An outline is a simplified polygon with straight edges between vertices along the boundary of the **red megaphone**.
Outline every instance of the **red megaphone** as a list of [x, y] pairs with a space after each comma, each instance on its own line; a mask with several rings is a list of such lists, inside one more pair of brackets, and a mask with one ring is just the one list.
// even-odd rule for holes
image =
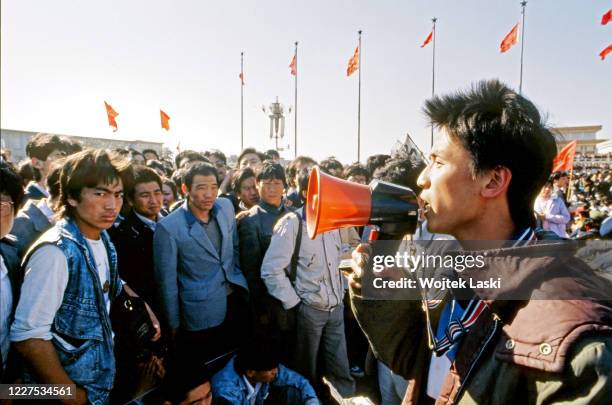
[[356, 226], [363, 226], [367, 224], [378, 225], [387, 233], [396, 235], [414, 232], [417, 223], [418, 209], [416, 194], [409, 188], [382, 181], [374, 180], [367, 186], [343, 180], [321, 172], [319, 168], [315, 166], [311, 171], [309, 180], [306, 205], [305, 205], [308, 234], [311, 240], [321, 233], [343, 227]]

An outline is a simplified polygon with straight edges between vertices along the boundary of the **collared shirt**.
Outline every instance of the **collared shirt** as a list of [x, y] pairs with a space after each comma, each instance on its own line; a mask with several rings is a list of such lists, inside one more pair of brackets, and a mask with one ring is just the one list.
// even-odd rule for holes
[[246, 387], [248, 391], [246, 400], [247, 400], [250, 405], [254, 405], [256, 401], [258, 393], [261, 388], [262, 384], [260, 383], [256, 383], [255, 387], [253, 387], [247, 377], [243, 375], [242, 377], [245, 383]]
[[43, 187], [38, 184], [37, 182], [33, 181], [31, 181], [26, 187], [26, 188], [32, 186], [39, 190], [43, 195], [48, 198], [50, 196], [48, 191]]
[[155, 231], [158, 221], [162, 219], [164, 217], [159, 212], [157, 218], [155, 221], [154, 221], [148, 218], [147, 218], [140, 214], [135, 210], [134, 211], [135, 215], [147, 226], [153, 231]]
[[[222, 245], [222, 235], [220, 227], [216, 218], [218, 212], [218, 208], [215, 202], [209, 213], [209, 220], [207, 223], [199, 219], [192, 213], [191, 209], [188, 205], [185, 211], [185, 216], [188, 224], [191, 226], [196, 222], [201, 226], [215, 248], [221, 258], [222, 252], [221, 253]], [[233, 290], [230, 284], [226, 279], [224, 283], [227, 295], [231, 294]]]
[[[445, 376], [457, 354], [459, 345], [464, 335], [470, 332], [470, 328], [478, 319], [486, 307], [485, 302], [477, 297], [473, 297], [464, 307], [453, 297], [443, 308], [439, 319], [435, 336], [433, 352], [431, 357], [426, 390], [427, 395], [435, 399], [437, 398]], [[517, 247], [529, 244], [537, 238], [535, 232], [532, 228], [528, 227], [513, 235], [511, 247]], [[429, 308], [434, 307], [428, 302], [424, 303]]]
[[46, 198], [41, 200], [36, 204], [36, 205], [42, 213], [46, 216], [50, 223], [55, 223], [55, 218], [54, 220], [55, 215], [54, 211], [50, 208], [48, 204], [48, 200]]

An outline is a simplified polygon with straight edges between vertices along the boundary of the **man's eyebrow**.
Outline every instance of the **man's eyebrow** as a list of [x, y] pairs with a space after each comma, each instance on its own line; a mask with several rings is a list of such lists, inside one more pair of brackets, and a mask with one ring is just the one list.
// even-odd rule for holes
[[121, 188], [118, 190], [112, 190], [108, 188], [104, 187], [97, 186], [96, 188], [95, 186], [95, 190], [102, 191], [106, 192], [111, 193], [123, 192], [123, 188]]

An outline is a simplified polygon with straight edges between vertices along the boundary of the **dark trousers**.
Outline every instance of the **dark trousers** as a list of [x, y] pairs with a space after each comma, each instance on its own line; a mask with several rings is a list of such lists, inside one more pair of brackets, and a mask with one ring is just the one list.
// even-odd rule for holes
[[223, 323], [214, 327], [197, 331], [188, 331], [180, 329], [177, 334], [176, 347], [177, 360], [187, 359], [201, 363], [208, 364], [211, 372], [215, 372], [224, 366], [227, 360], [241, 345], [247, 339], [252, 335], [252, 323], [246, 299], [242, 293], [234, 291], [227, 298], [227, 311]]

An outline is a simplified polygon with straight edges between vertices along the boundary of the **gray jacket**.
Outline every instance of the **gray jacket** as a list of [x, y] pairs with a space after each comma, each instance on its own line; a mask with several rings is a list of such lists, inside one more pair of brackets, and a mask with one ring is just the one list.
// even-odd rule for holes
[[318, 309], [327, 310], [342, 304], [344, 292], [342, 276], [338, 267], [341, 259], [341, 241], [339, 232], [335, 230], [319, 235], [313, 240], [308, 237], [302, 208], [296, 212], [303, 222], [299, 256], [295, 283], [292, 286], [287, 272], [295, 246], [298, 228], [298, 218], [292, 213], [286, 215], [279, 220], [274, 229], [269, 248], [266, 252], [261, 269], [261, 276], [270, 294], [282, 302], [284, 309], [292, 308], [301, 302]]
[[159, 222], [154, 233], [153, 249], [154, 255], [154, 275], [161, 299], [162, 313], [170, 328], [174, 329], [180, 327], [186, 330], [194, 331], [206, 329], [219, 325], [224, 321], [227, 307], [227, 292], [228, 282], [232, 288], [239, 287], [247, 290], [247, 284], [239, 265], [238, 239], [233, 207], [230, 200], [219, 198], [215, 203], [211, 212], [218, 222], [222, 238], [220, 256], [200, 223], [195, 220], [189, 210], [187, 201], [180, 207]]

